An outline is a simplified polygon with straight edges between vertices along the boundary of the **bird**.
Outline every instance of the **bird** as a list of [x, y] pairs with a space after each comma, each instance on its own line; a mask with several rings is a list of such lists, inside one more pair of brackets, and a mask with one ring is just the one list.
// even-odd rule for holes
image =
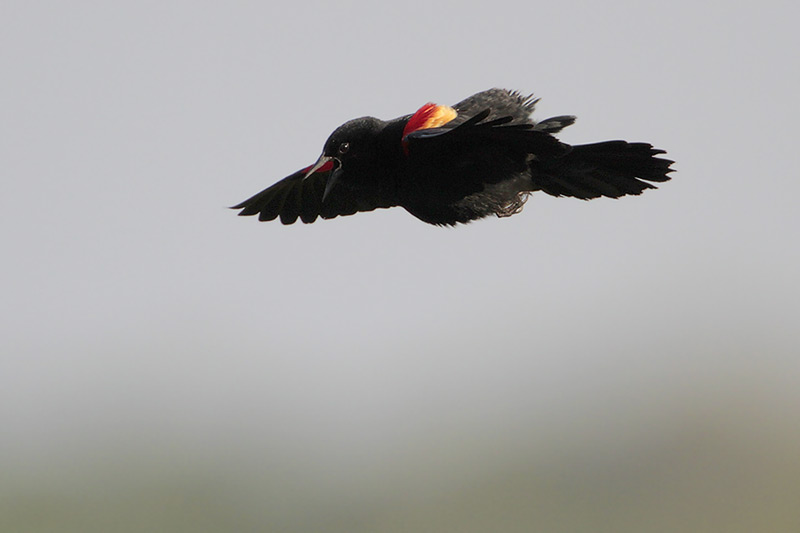
[[332, 131], [316, 163], [292, 174], [235, 206], [241, 216], [257, 215], [260, 221], [280, 220], [286, 226], [300, 220], [305, 223], [398, 206], [424, 222], [439, 226], [454, 226], [490, 216], [506, 217], [519, 213], [530, 195], [538, 191], [557, 197], [571, 197], [586, 200], [602, 197], [617, 198], [640, 193], [670, 179], [674, 161], [657, 156], [667, 153], [647, 143], [616, 140], [570, 146], [554, 136], [577, 119], [569, 114], [535, 122], [531, 116], [539, 99], [516, 91], [494, 88], [475, 94], [452, 106], [427, 103], [413, 113], [387, 121], [368, 116], [351, 120]]

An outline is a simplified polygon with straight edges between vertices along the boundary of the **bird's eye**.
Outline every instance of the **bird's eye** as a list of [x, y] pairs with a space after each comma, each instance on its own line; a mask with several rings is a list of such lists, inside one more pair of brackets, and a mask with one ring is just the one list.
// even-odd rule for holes
[[338, 152], [341, 155], [347, 153], [350, 147], [350, 145], [348, 142], [344, 142], [339, 145]]

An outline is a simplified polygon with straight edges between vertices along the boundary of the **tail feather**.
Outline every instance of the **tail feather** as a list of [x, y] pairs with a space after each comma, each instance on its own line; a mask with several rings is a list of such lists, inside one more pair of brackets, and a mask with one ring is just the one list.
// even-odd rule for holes
[[646, 143], [629, 143], [625, 141], [608, 141], [598, 143], [574, 146], [571, 151], [562, 157], [546, 161], [538, 162], [532, 167], [534, 184], [542, 191], [555, 196], [569, 196], [584, 199], [590, 199], [602, 196], [616, 198], [627, 195], [640, 195], [644, 190], [657, 188], [651, 182], [665, 182], [671, 178], [667, 175], [674, 170], [669, 167], [673, 161], [655, 156], [666, 153]]

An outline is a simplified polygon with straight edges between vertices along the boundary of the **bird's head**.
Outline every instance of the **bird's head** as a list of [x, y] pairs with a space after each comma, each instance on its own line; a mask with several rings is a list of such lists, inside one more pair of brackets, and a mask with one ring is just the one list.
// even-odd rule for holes
[[337, 182], [347, 182], [348, 175], [367, 165], [374, 154], [374, 141], [383, 126], [384, 122], [372, 117], [361, 117], [347, 122], [335, 130], [329, 137], [324, 146], [322, 154], [314, 165], [307, 169], [304, 179], [317, 172], [330, 171], [323, 197], [323, 202]]

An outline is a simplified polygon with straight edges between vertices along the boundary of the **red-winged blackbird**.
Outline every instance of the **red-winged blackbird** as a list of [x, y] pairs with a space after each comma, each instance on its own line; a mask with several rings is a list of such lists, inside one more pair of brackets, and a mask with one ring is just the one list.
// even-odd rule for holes
[[387, 122], [371, 117], [354, 119], [337, 128], [327, 140], [322, 154], [315, 164], [291, 175], [234, 207], [244, 216], [259, 214], [261, 222], [279, 218], [283, 224], [292, 224], [299, 218], [305, 223], [382, 208], [401, 206], [422, 221], [439, 225], [464, 223], [493, 214], [502, 217], [518, 214], [531, 192], [540, 191], [556, 196], [568, 196], [584, 199], [637, 195], [654, 186], [650, 182], [667, 182], [672, 161], [654, 156], [665, 152], [645, 143], [630, 143], [620, 140], [572, 146], [560, 142], [552, 135], [575, 122], [574, 116], [558, 116], [535, 123], [530, 116], [538, 99], [502, 89], [492, 89], [475, 94], [452, 107], [427, 104], [414, 113]]

